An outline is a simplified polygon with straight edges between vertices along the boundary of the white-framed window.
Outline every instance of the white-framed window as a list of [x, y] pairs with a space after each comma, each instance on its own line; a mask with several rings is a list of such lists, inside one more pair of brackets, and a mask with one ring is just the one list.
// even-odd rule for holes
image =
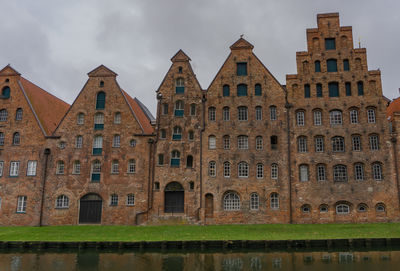
[[302, 213], [306, 213], [306, 214], [311, 212], [311, 206], [307, 204], [306, 204], [302, 206], [301, 209]]
[[317, 181], [326, 181], [326, 166], [323, 164], [319, 164], [316, 166], [317, 176]]
[[273, 209], [279, 209], [279, 195], [276, 193], [271, 193], [270, 198], [270, 208]]
[[256, 193], [251, 193], [250, 198], [250, 210], [258, 210], [259, 208], [259, 195]]
[[335, 152], [343, 152], [345, 151], [345, 147], [344, 138], [339, 136], [335, 136], [337, 137], [332, 137], [332, 151]]
[[370, 107], [367, 111], [367, 115], [368, 123], [375, 123], [376, 121], [375, 113], [375, 109], [371, 108]]
[[376, 162], [372, 164], [372, 168], [373, 176], [374, 180], [381, 181], [383, 179], [382, 168], [382, 164], [377, 162]]
[[238, 120], [241, 121], [247, 121], [248, 119], [248, 110], [246, 106], [239, 106], [238, 109]]
[[323, 204], [319, 206], [321, 207], [319, 209], [321, 214], [322, 213], [327, 213], [329, 209], [328, 206], [329, 205]]
[[[135, 159], [130, 159], [128, 162], [128, 173], [135, 173], [136, 171], [136, 163]], [[162, 162], [162, 165], [163, 163], [164, 157], [162, 154], [162, 160], [163, 161], [160, 161], [160, 155], [159, 158], [159, 165], [160, 163], [160, 162]]]
[[271, 165], [271, 179], [275, 179], [274, 180], [278, 179], [278, 164], [274, 163], [272, 164]]
[[298, 152], [301, 153], [306, 153], [308, 151], [307, 146], [307, 138], [305, 136], [301, 136], [299, 137], [298, 138]]
[[302, 164], [304, 165], [300, 165], [299, 170], [300, 181], [302, 182], [309, 181], [309, 169], [308, 165]]
[[224, 210], [229, 211], [240, 210], [240, 199], [236, 192], [229, 192], [227, 193], [226, 193], [223, 200], [223, 204]]
[[81, 170], [81, 164], [79, 160], [75, 160], [73, 164], [73, 169], [72, 173], [75, 174], [80, 174]]
[[117, 206], [118, 204], [118, 195], [116, 194], [112, 194], [110, 197], [110, 205], [113, 206]]
[[224, 162], [224, 177], [229, 178], [230, 176], [230, 170], [231, 166], [230, 168], [230, 163], [228, 162]]
[[229, 135], [225, 135], [223, 138], [223, 148], [226, 150], [230, 149], [230, 137]]
[[256, 139], [256, 150], [262, 150], [263, 148], [263, 140], [262, 136], [257, 136]]
[[23, 114], [23, 110], [22, 108], [18, 108], [16, 111], [16, 115], [15, 120], [18, 121], [22, 120]]
[[4, 176], [3, 175], [4, 163], [4, 161], [0, 161], [0, 177]]
[[28, 161], [27, 168], [27, 176], [36, 176], [37, 161]]
[[386, 210], [385, 205], [382, 203], [377, 203], [375, 208], [377, 212], [385, 212]]
[[262, 107], [260, 106], [256, 106], [255, 109], [255, 119], [258, 120], [262, 120]]
[[208, 139], [208, 143], [209, 143], [208, 145], [209, 149], [216, 149], [216, 137], [214, 135], [210, 135]]
[[226, 106], [227, 107], [223, 107], [223, 116], [222, 116], [224, 121], [229, 121], [230, 119], [230, 108]]
[[102, 141], [102, 136], [98, 135], [94, 137], [93, 144], [93, 148], [97, 149], [101, 149], [102, 148], [102, 144], [103, 140]]
[[19, 168], [20, 162], [18, 161], [11, 161], [10, 166], [10, 171], [9, 176], [14, 177], [18, 176], [19, 174]]
[[216, 108], [214, 107], [209, 107], [208, 109], [209, 117], [209, 121], [216, 121]]
[[345, 204], [340, 204], [336, 206], [336, 213], [339, 214], [348, 214], [350, 213], [350, 209], [349, 205]]
[[248, 149], [248, 136], [244, 135], [240, 135], [239, 137], [238, 135], [238, 149]]
[[104, 125], [104, 114], [99, 112], [95, 114], [94, 119], [94, 124], [97, 125], [95, 124], [100, 125]]
[[5, 136], [6, 135], [2, 132], [0, 132], [0, 146], [4, 146]]
[[358, 110], [356, 109], [351, 109], [350, 112], [350, 123], [353, 124], [357, 124], [358, 122]]
[[333, 125], [342, 125], [342, 112], [339, 110], [333, 110], [331, 111], [330, 112], [330, 124]]
[[352, 135], [352, 150], [355, 151], [361, 151], [361, 137], [358, 135]]
[[7, 121], [8, 111], [5, 109], [1, 109], [0, 112], [0, 122], [2, 122]]
[[85, 116], [84, 113], [78, 113], [77, 118], [77, 123], [78, 125], [82, 125], [84, 124], [84, 120]]
[[60, 174], [60, 175], [64, 174], [65, 168], [65, 166], [64, 161], [57, 161], [56, 172], [56, 174]]
[[324, 137], [322, 136], [316, 136], [315, 139], [315, 152], [324, 152]]
[[[137, 145], [137, 141], [135, 139], [131, 139], [129, 143], [130, 147], [135, 147]], [[164, 131], [165, 133], [165, 130]]]
[[18, 196], [17, 201], [17, 213], [26, 213], [27, 201], [27, 196]]
[[346, 182], [347, 180], [347, 167], [344, 165], [335, 165], [333, 168], [333, 173], [334, 181], [337, 182]]
[[66, 145], [66, 142], [64, 141], [60, 141], [58, 144], [58, 148], [61, 149], [65, 149]]
[[249, 175], [249, 165], [245, 162], [240, 162], [238, 165], [238, 177], [248, 177]]
[[216, 175], [216, 162], [214, 161], [210, 161], [209, 164], [209, 176], [211, 177], [215, 177]]
[[305, 112], [303, 111], [300, 111], [296, 112], [296, 120], [297, 126], [304, 126], [305, 124]]
[[272, 121], [277, 120], [277, 113], [276, 106], [270, 106], [270, 120]]
[[113, 174], [118, 174], [119, 172], [119, 162], [118, 160], [114, 160], [112, 161], [111, 172]]
[[56, 208], [69, 208], [69, 198], [65, 195], [61, 195], [57, 197], [56, 202]]
[[370, 150], [379, 150], [379, 139], [378, 135], [374, 134], [373, 134], [369, 136]]
[[79, 136], [76, 136], [75, 144], [75, 148], [82, 148], [83, 144], [83, 137], [81, 135], [77, 135]]
[[322, 125], [322, 114], [321, 110], [316, 110], [313, 112], [314, 120], [314, 125], [318, 126]]
[[121, 124], [121, 114], [120, 112], [116, 112], [114, 115], [114, 124]]
[[264, 169], [263, 164], [259, 163], [256, 166], [256, 175], [257, 179], [260, 179], [264, 177]]
[[354, 170], [355, 180], [362, 181], [364, 180], [364, 165], [361, 163], [356, 163], [354, 166]]
[[94, 162], [93, 160], [92, 167], [92, 174], [100, 174], [101, 172], [101, 162], [99, 160], [95, 160]]
[[135, 204], [135, 198], [133, 193], [127, 195], [127, 200], [126, 202], [127, 206], [134, 206]]
[[120, 142], [121, 138], [120, 140], [120, 135], [117, 134], [113, 136], [113, 142], [112, 147], [117, 148], [121, 147], [120, 146]]

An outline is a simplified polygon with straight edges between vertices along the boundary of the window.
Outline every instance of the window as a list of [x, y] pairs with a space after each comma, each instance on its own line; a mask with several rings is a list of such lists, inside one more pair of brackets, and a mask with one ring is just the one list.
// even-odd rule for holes
[[327, 174], [326, 173], [326, 166], [323, 164], [317, 164], [316, 168], [317, 180], [318, 181], [326, 181]]
[[355, 151], [361, 151], [361, 139], [359, 135], [352, 135], [352, 150]]
[[345, 71], [349, 71], [350, 70], [350, 66], [349, 61], [348, 59], [344, 59], [343, 62], [343, 70]]
[[224, 210], [229, 211], [240, 210], [240, 199], [238, 195], [234, 192], [229, 192], [225, 194], [223, 201], [223, 206]]
[[381, 181], [383, 179], [382, 170], [382, 165], [380, 163], [376, 162], [372, 164], [372, 168], [373, 176], [374, 180], [379, 181]]
[[274, 163], [272, 164], [271, 165], [271, 179], [275, 179], [274, 180], [278, 179], [278, 164]]
[[3, 175], [4, 163], [4, 161], [0, 161], [0, 177], [4, 176]]
[[182, 68], [180, 65], [178, 68], [178, 73], [181, 74], [182, 74], [183, 69]]
[[177, 78], [176, 81], [176, 94], [183, 94], [184, 92], [184, 79], [182, 78]]
[[91, 181], [94, 182], [98, 182], [100, 181], [101, 173], [101, 164], [99, 160], [95, 160], [94, 162], [93, 160], [91, 171]]
[[309, 170], [308, 165], [302, 164], [304, 165], [300, 165], [299, 170], [300, 181], [302, 182], [309, 181]]
[[93, 147], [92, 154], [95, 155], [101, 155], [102, 153], [102, 136], [98, 135], [94, 137], [93, 143]]
[[118, 174], [119, 172], [119, 162], [118, 160], [114, 160], [112, 161], [111, 170], [111, 174]]
[[305, 84], [304, 87], [304, 97], [306, 98], [310, 98], [311, 95], [310, 90], [310, 86], [309, 84]]
[[182, 100], [178, 100], [177, 102], [176, 100], [174, 114], [176, 117], [183, 117], [184, 113], [184, 102]]
[[225, 121], [229, 121], [230, 119], [230, 108], [226, 106], [227, 107], [223, 107], [223, 120]]
[[298, 111], [297, 113], [296, 111], [296, 116], [297, 126], [304, 126], [305, 124], [305, 112], [303, 111]]
[[121, 114], [120, 112], [116, 112], [114, 115], [114, 124], [121, 124]]
[[16, 115], [15, 120], [17, 121], [21, 121], [23, 116], [23, 110], [22, 108], [18, 108], [16, 111]]
[[354, 166], [354, 170], [355, 180], [359, 181], [363, 181], [364, 179], [364, 165], [361, 163], [356, 163]]
[[110, 197], [110, 206], [118, 206], [118, 195], [114, 194], [113, 193]]
[[237, 75], [239, 76], [243, 76], [247, 75], [247, 63], [245, 62], [238, 62], [237, 65]]
[[255, 109], [255, 119], [258, 120], [262, 120], [262, 107], [260, 106], [256, 106]]
[[279, 195], [276, 193], [271, 193], [270, 198], [270, 205], [271, 209], [279, 209]]
[[379, 150], [379, 139], [378, 135], [374, 134], [373, 134], [369, 136], [370, 150]]
[[20, 134], [17, 132], [16, 131], [13, 135], [13, 138], [12, 145], [20, 145]]
[[382, 203], [378, 203], [375, 208], [377, 212], [385, 212], [385, 205]]
[[335, 59], [328, 59], [327, 62], [327, 71], [330, 72], [335, 72], [339, 71], [337, 69], [337, 60]]
[[320, 209], [320, 213], [327, 213], [329, 209], [327, 205], [326, 204], [322, 204], [319, 209]]
[[58, 161], [57, 164], [56, 170], [56, 174], [62, 175], [63, 173], [64, 175], [65, 166], [64, 161]]
[[255, 87], [255, 96], [261, 96], [262, 94], [262, 88], [260, 84], [256, 84]]
[[134, 194], [128, 194], [127, 197], [126, 205], [129, 206], [134, 206], [135, 202], [135, 199]]
[[[5, 86], [2, 90], [2, 93], [1, 98], [6, 99], [10, 98], [10, 88], [9, 86]], [[6, 82], [10, 82], [8, 80], [10, 79], [6, 79], [5, 83]]]
[[75, 174], [80, 174], [81, 168], [81, 164], [79, 160], [75, 160], [77, 161], [74, 161], [73, 165], [73, 169], [72, 173]]
[[182, 138], [182, 128], [179, 126], [175, 126], [173, 129], [172, 141], [173, 140], [181, 140]]
[[216, 121], [216, 108], [214, 107], [209, 107], [208, 109], [209, 117], [209, 121]]
[[78, 113], [77, 118], [77, 124], [79, 125], [83, 125], [84, 123], [84, 117], [85, 117], [84, 113]]
[[248, 119], [248, 111], [246, 106], [239, 106], [238, 109], [238, 120], [241, 121], [247, 121]]
[[257, 193], [252, 193], [250, 196], [250, 210], [258, 210], [259, 208], [259, 197]]
[[5, 136], [3, 132], [0, 132], [0, 146], [4, 146]]
[[352, 96], [351, 84], [350, 82], [346, 82], [345, 84], [346, 96]]
[[65, 149], [66, 145], [66, 142], [65, 141], [61, 141], [58, 143], [58, 147], [61, 149]]
[[18, 161], [11, 161], [10, 166], [10, 172], [9, 176], [11, 177], [15, 177], [19, 175], [19, 168], [20, 162]]
[[336, 213], [339, 214], [348, 214], [350, 213], [350, 209], [349, 205], [345, 204], [340, 204], [336, 206]]
[[227, 97], [230, 96], [230, 89], [229, 85], [224, 85], [223, 88], [223, 97]]
[[173, 150], [171, 153], [171, 162], [170, 162], [172, 167], [179, 167], [180, 165], [180, 152], [176, 150]]
[[278, 148], [278, 137], [274, 135], [270, 137], [271, 150], [277, 150]]
[[323, 97], [323, 95], [322, 84], [316, 84], [316, 96], [319, 97]]
[[166, 130], [165, 129], [161, 129], [160, 134], [160, 139], [166, 139]]
[[229, 178], [230, 176], [230, 163], [228, 162], [224, 162], [224, 177]]
[[314, 118], [314, 125], [318, 126], [322, 125], [322, 111], [320, 110], [314, 110], [313, 114]]
[[302, 136], [298, 137], [298, 152], [301, 153], [306, 153], [307, 151], [307, 138], [305, 136]]
[[8, 113], [6, 109], [2, 109], [1, 111], [0, 109], [0, 122], [4, 122], [8, 120], [7, 119]]
[[210, 163], [209, 161], [209, 168], [208, 172], [210, 177], [216, 177], [216, 163], [215, 161], [211, 161]]
[[260, 179], [264, 177], [264, 169], [263, 164], [259, 163], [256, 166], [256, 175], [257, 179]]
[[193, 141], [194, 139], [194, 133], [191, 129], [188, 133], [188, 139], [189, 141]]
[[262, 136], [257, 136], [256, 139], [256, 150], [262, 150], [263, 148], [263, 141]]
[[330, 97], [339, 97], [339, 86], [337, 82], [330, 82], [329, 84], [328, 82], [329, 96]]
[[81, 135], [77, 135], [79, 136], [76, 136], [75, 141], [75, 148], [82, 148], [83, 142], [83, 137]]
[[311, 211], [311, 206], [307, 204], [306, 204], [302, 206], [301, 209], [302, 213], [310, 213]]
[[335, 165], [333, 168], [333, 173], [334, 181], [337, 182], [346, 182], [347, 180], [347, 167], [343, 165]]
[[230, 149], [230, 137], [229, 135], [225, 135], [223, 138], [223, 148], [227, 150], [228, 149]]
[[17, 205], [17, 213], [26, 213], [27, 201], [27, 196], [18, 196]]
[[238, 135], [238, 149], [248, 149], [248, 137], [244, 135], [240, 135], [239, 137]]
[[121, 147], [120, 146], [120, 135], [117, 134], [113, 136], [113, 140], [112, 147], [117, 148]]
[[277, 115], [276, 106], [270, 106], [270, 120], [277, 120]]
[[186, 167], [189, 168], [193, 168], [193, 157], [192, 155], [188, 155], [186, 161]]
[[322, 136], [316, 136], [315, 139], [315, 152], [324, 152], [324, 137]]
[[357, 124], [358, 122], [358, 110], [356, 109], [351, 109], [350, 112], [350, 123], [353, 124]]
[[27, 168], [27, 176], [36, 176], [37, 161], [28, 161]]
[[158, 154], [158, 165], [163, 165], [164, 163], [164, 154]]
[[364, 94], [364, 88], [363, 83], [364, 82], [361, 81], [357, 82], [358, 96], [363, 96]]
[[332, 110], [334, 111], [330, 111], [330, 124], [333, 125], [342, 125], [342, 112], [338, 110]]
[[57, 197], [56, 202], [56, 208], [69, 208], [69, 198], [65, 195], [61, 195]]
[[339, 136], [335, 136], [337, 137], [332, 137], [332, 151], [335, 152], [343, 152], [345, 151], [345, 147], [344, 138]]
[[328, 50], [334, 50], [336, 49], [335, 42], [335, 38], [325, 38], [325, 49]]
[[104, 87], [104, 81], [100, 81], [99, 86], [100, 87]]
[[374, 123], [376, 122], [375, 113], [375, 109], [371, 108], [370, 107], [367, 111], [367, 115], [368, 123]]
[[368, 206], [366, 204], [362, 203], [360, 203], [357, 208], [358, 212], [366, 212], [368, 210]]
[[159, 182], [155, 182], [154, 185], [154, 190], [160, 190], [160, 183]]
[[243, 96], [247, 96], [247, 85], [245, 84], [241, 84], [237, 85], [237, 95], [238, 97]]
[[195, 116], [196, 114], [196, 105], [195, 104], [191, 104], [190, 107], [190, 114], [191, 116]]
[[168, 105], [169, 104], [166, 103], [162, 104], [162, 113], [163, 115], [167, 115], [168, 113]]
[[131, 139], [129, 143], [130, 147], [135, 147], [137, 143], [135, 139]]
[[208, 140], [209, 144], [209, 149], [216, 149], [216, 137], [214, 135], [210, 135]]
[[240, 162], [238, 165], [238, 177], [248, 177], [249, 173], [249, 165], [245, 162]]
[[101, 91], [97, 93], [96, 102], [96, 108], [97, 110], [101, 110], [105, 108], [105, 100], [106, 96], [105, 92]]
[[321, 65], [319, 60], [318, 60], [314, 62], [315, 66], [315, 72], [321, 72]]
[[94, 130], [102, 130], [104, 127], [104, 117], [103, 113], [96, 113], [94, 117]]

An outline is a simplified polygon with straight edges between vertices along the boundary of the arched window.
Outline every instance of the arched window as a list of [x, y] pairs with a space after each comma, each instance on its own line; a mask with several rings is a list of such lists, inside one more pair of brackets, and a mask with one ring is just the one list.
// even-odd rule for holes
[[385, 212], [386, 210], [385, 205], [383, 203], [380, 203], [376, 204], [375, 208], [376, 212]]
[[96, 130], [100, 130], [104, 129], [104, 114], [102, 113], [96, 113], [94, 117], [94, 129]]
[[255, 96], [261, 96], [262, 94], [262, 89], [261, 84], [256, 84], [255, 87]]
[[314, 62], [315, 66], [315, 72], [321, 72], [321, 65], [319, 60], [318, 60]]
[[98, 182], [100, 181], [101, 171], [101, 162], [99, 160], [95, 160], [92, 162], [91, 171], [91, 181], [94, 182]]
[[353, 124], [357, 124], [358, 122], [358, 110], [356, 108], [352, 108], [349, 113], [350, 113], [350, 123]]
[[277, 120], [277, 115], [276, 106], [270, 106], [270, 120]]
[[306, 153], [308, 151], [307, 144], [307, 137], [303, 136], [299, 136], [297, 140], [298, 144], [298, 152], [301, 153]]
[[302, 213], [310, 213], [311, 211], [311, 206], [307, 204], [306, 204], [302, 206], [301, 205], [301, 209]]
[[310, 86], [309, 84], [305, 84], [304, 87], [304, 97], [306, 98], [310, 98], [311, 96]]
[[57, 160], [56, 174], [64, 174], [65, 168], [65, 166], [64, 161], [60, 161], [62, 160], [58, 161]]
[[248, 119], [248, 111], [246, 106], [239, 106], [238, 109], [238, 120], [241, 121], [247, 121]]
[[20, 145], [20, 134], [19, 132], [15, 132], [13, 135], [13, 138], [12, 145]]
[[370, 150], [379, 150], [379, 138], [377, 134], [373, 134], [369, 135]]
[[333, 110], [331, 111], [330, 112], [330, 124], [333, 125], [342, 125], [342, 112], [339, 110]]
[[326, 166], [323, 164], [317, 164], [316, 168], [317, 180], [318, 181], [326, 181]]
[[4, 122], [8, 120], [7, 119], [8, 113], [6, 109], [1, 109], [0, 112], [0, 122]]
[[332, 144], [332, 151], [335, 152], [344, 152], [345, 150], [345, 145], [344, 138], [340, 136], [335, 136], [334, 138], [333, 136], [331, 140]]
[[223, 107], [223, 116], [222, 116], [224, 121], [229, 121], [230, 119], [230, 108], [228, 106], [224, 106], [226, 107]]
[[314, 110], [313, 113], [314, 125], [318, 126], [322, 125], [322, 111], [318, 109]]
[[348, 59], [344, 59], [343, 62], [343, 70], [345, 71], [349, 71], [350, 70], [350, 66], [349, 61]]
[[56, 202], [56, 208], [69, 208], [69, 198], [65, 195], [61, 195], [57, 197]]
[[337, 82], [330, 82], [329, 84], [328, 82], [329, 96], [330, 97], [339, 97], [339, 86]]
[[322, 136], [317, 136], [313, 139], [315, 139], [315, 152], [324, 152], [324, 137]]
[[224, 195], [223, 204], [223, 206], [224, 210], [229, 211], [240, 210], [240, 199], [237, 193], [235, 192], [229, 192]]
[[79, 125], [83, 125], [84, 123], [84, 117], [85, 117], [84, 113], [78, 113], [77, 118], [77, 124]]
[[248, 136], [244, 135], [240, 135], [239, 137], [238, 135], [238, 149], [248, 149]]
[[208, 173], [210, 177], [216, 177], [216, 163], [215, 161], [211, 161], [210, 160], [209, 165]]
[[240, 162], [238, 165], [238, 177], [248, 177], [249, 175], [249, 165], [245, 162]]
[[374, 123], [376, 122], [375, 113], [375, 109], [373, 108], [368, 108], [367, 111], [367, 115], [368, 123]]
[[357, 206], [357, 211], [360, 212], [367, 212], [368, 208], [368, 206], [366, 205], [367, 204], [361, 203]]
[[381, 181], [383, 179], [382, 168], [382, 164], [378, 162], [376, 162], [372, 164], [372, 173], [374, 180], [379, 181]]
[[208, 110], [209, 121], [216, 121], [216, 108], [214, 107], [209, 107]]
[[347, 167], [344, 165], [335, 165], [333, 168], [333, 178], [335, 182], [346, 182], [347, 180]]
[[300, 110], [296, 112], [296, 120], [297, 126], [304, 126], [305, 124], [305, 112], [306, 111]]
[[303, 164], [299, 166], [299, 173], [300, 181], [302, 182], [309, 181], [309, 169], [308, 165], [304, 164]]
[[186, 161], [186, 167], [189, 168], [193, 168], [193, 157], [192, 155], [188, 155]]
[[337, 60], [335, 59], [328, 59], [327, 62], [327, 71], [330, 72], [335, 72], [339, 71], [337, 69]]
[[259, 208], [259, 195], [256, 193], [251, 193], [250, 198], [250, 210], [258, 210]]
[[96, 108], [97, 110], [101, 110], [105, 108], [105, 102], [106, 96], [105, 92], [101, 91], [97, 93], [96, 100]]
[[362, 181], [364, 180], [364, 165], [361, 163], [358, 163], [354, 164], [354, 172], [355, 180]]
[[361, 136], [359, 135], [352, 135], [352, 150], [355, 151], [361, 151]]
[[92, 154], [95, 155], [101, 155], [102, 153], [102, 141], [103, 143], [102, 136], [100, 135], [96, 135], [94, 138], [93, 143], [93, 147]]
[[22, 120], [23, 116], [23, 110], [22, 108], [18, 108], [16, 111], [16, 115], [15, 120], [18, 121]]
[[113, 140], [112, 147], [117, 148], [121, 147], [120, 146], [120, 142], [121, 140], [120, 135], [117, 134], [113, 136]]
[[350, 209], [349, 205], [345, 204], [338, 204], [336, 207], [336, 213], [339, 214], [348, 214], [350, 213]]
[[79, 136], [76, 136], [75, 143], [75, 148], [80, 148], [78, 149], [82, 148], [83, 144], [83, 137], [81, 135], [77, 135]]
[[271, 193], [270, 198], [270, 208], [273, 209], [279, 209], [279, 197], [278, 193]]
[[175, 126], [173, 129], [173, 134], [172, 139], [175, 140], [181, 140], [182, 138], [182, 128], [179, 126]]
[[5, 136], [3, 132], [0, 132], [0, 146], [4, 146]]
[[179, 77], [181, 78], [177, 78], [176, 81], [176, 94], [183, 94], [184, 92], [184, 90], [185, 86], [184, 88], [185, 83], [183, 78]]
[[256, 139], [256, 150], [262, 150], [263, 148], [263, 140], [262, 136], [257, 136]]
[[121, 114], [120, 112], [116, 112], [114, 115], [114, 124], [120, 124], [121, 122]]
[[191, 104], [190, 107], [190, 114], [191, 116], [195, 116], [196, 114], [196, 104]]
[[237, 96], [247, 96], [247, 85], [245, 84], [241, 84], [237, 85]]
[[275, 179], [274, 180], [278, 179], [278, 164], [274, 163], [272, 164], [271, 165], [271, 179]]
[[178, 117], [183, 117], [184, 113], [184, 102], [181, 100], [179, 100], [175, 102], [175, 106], [174, 115]]
[[260, 106], [256, 106], [255, 109], [255, 119], [258, 120], [262, 120], [262, 107]]
[[216, 149], [216, 137], [214, 135], [210, 135], [208, 139], [209, 150], [210, 149]]
[[321, 213], [327, 213], [329, 209], [328, 206], [329, 205], [323, 204], [322, 205], [321, 204], [319, 208], [320, 212]]
[[180, 165], [180, 152], [176, 150], [173, 150], [171, 153], [171, 166], [175, 167], [179, 167]]
[[224, 177], [229, 178], [230, 176], [230, 163], [228, 162], [224, 162]]
[[110, 206], [118, 206], [118, 195], [116, 194], [112, 194], [110, 197]]
[[113, 160], [112, 162], [111, 169], [111, 173], [114, 174], [118, 174], [119, 172], [119, 161], [117, 160]]
[[126, 205], [129, 206], [134, 206], [135, 204], [135, 197], [133, 193], [127, 195]]
[[223, 138], [223, 147], [225, 150], [230, 149], [230, 137], [229, 135], [225, 135]]
[[363, 96], [364, 94], [364, 88], [363, 83], [364, 82], [361, 81], [357, 82], [358, 96]]
[[323, 93], [322, 84], [318, 83], [317, 85], [316, 83], [316, 96], [319, 97], [323, 97]]
[[5, 86], [2, 90], [2, 94], [1, 97], [2, 99], [6, 99], [10, 98], [10, 88], [9, 86]]
[[227, 97], [230, 96], [230, 89], [229, 85], [224, 85], [223, 88], [223, 97]]
[[258, 163], [256, 166], [256, 178], [258, 179], [262, 179], [264, 176], [264, 168], [262, 163]]
[[80, 174], [81, 170], [81, 164], [79, 160], [75, 160], [73, 164], [73, 168], [72, 173], [75, 174]]

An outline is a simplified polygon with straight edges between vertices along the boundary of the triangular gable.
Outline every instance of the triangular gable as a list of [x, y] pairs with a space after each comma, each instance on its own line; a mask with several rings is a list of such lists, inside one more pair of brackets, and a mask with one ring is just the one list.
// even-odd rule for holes
[[0, 76], [20, 76], [21, 74], [13, 68], [12, 68], [10, 64], [9, 64], [6, 66], [1, 70], [0, 71]]
[[186, 54], [184, 53], [182, 49], [179, 49], [179, 50], [171, 59], [172, 62], [180, 62], [178, 61], [182, 62], [191, 61], [190, 57]]
[[117, 74], [110, 69], [103, 65], [101, 65], [99, 66], [90, 72], [88, 74], [89, 77], [115, 77], [119, 74]]
[[248, 41], [241, 37], [239, 40], [238, 40], [232, 45], [230, 47], [231, 50], [246, 49], [253, 49], [254, 47], [253, 45], [248, 42]]

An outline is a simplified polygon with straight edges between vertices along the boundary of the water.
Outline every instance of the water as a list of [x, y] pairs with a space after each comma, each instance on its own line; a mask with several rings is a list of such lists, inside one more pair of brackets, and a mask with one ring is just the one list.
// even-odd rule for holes
[[344, 271], [348, 270], [365, 271], [379, 270], [386, 271], [400, 271], [400, 251], [353, 251], [331, 252], [271, 252], [257, 251], [247, 252], [243, 251], [225, 252], [209, 252], [167, 253], [151, 252], [147, 253], [137, 252], [115, 252], [85, 251], [77, 252], [47, 252], [43, 253], [35, 252], [22, 253], [18, 252], [1, 252], [0, 257], [0, 271], [35, 270], [54, 270], [67, 271], [71, 270], [82, 271], [101, 270], [105, 271], [112, 270], [135, 270], [139, 271], [144, 270], [155, 271], [159, 270], [172, 271], [188, 270], [192, 271], [209, 270], [233, 271], [246, 270], [279, 270], [286, 271], [293, 270], [300, 271], [305, 270]]

